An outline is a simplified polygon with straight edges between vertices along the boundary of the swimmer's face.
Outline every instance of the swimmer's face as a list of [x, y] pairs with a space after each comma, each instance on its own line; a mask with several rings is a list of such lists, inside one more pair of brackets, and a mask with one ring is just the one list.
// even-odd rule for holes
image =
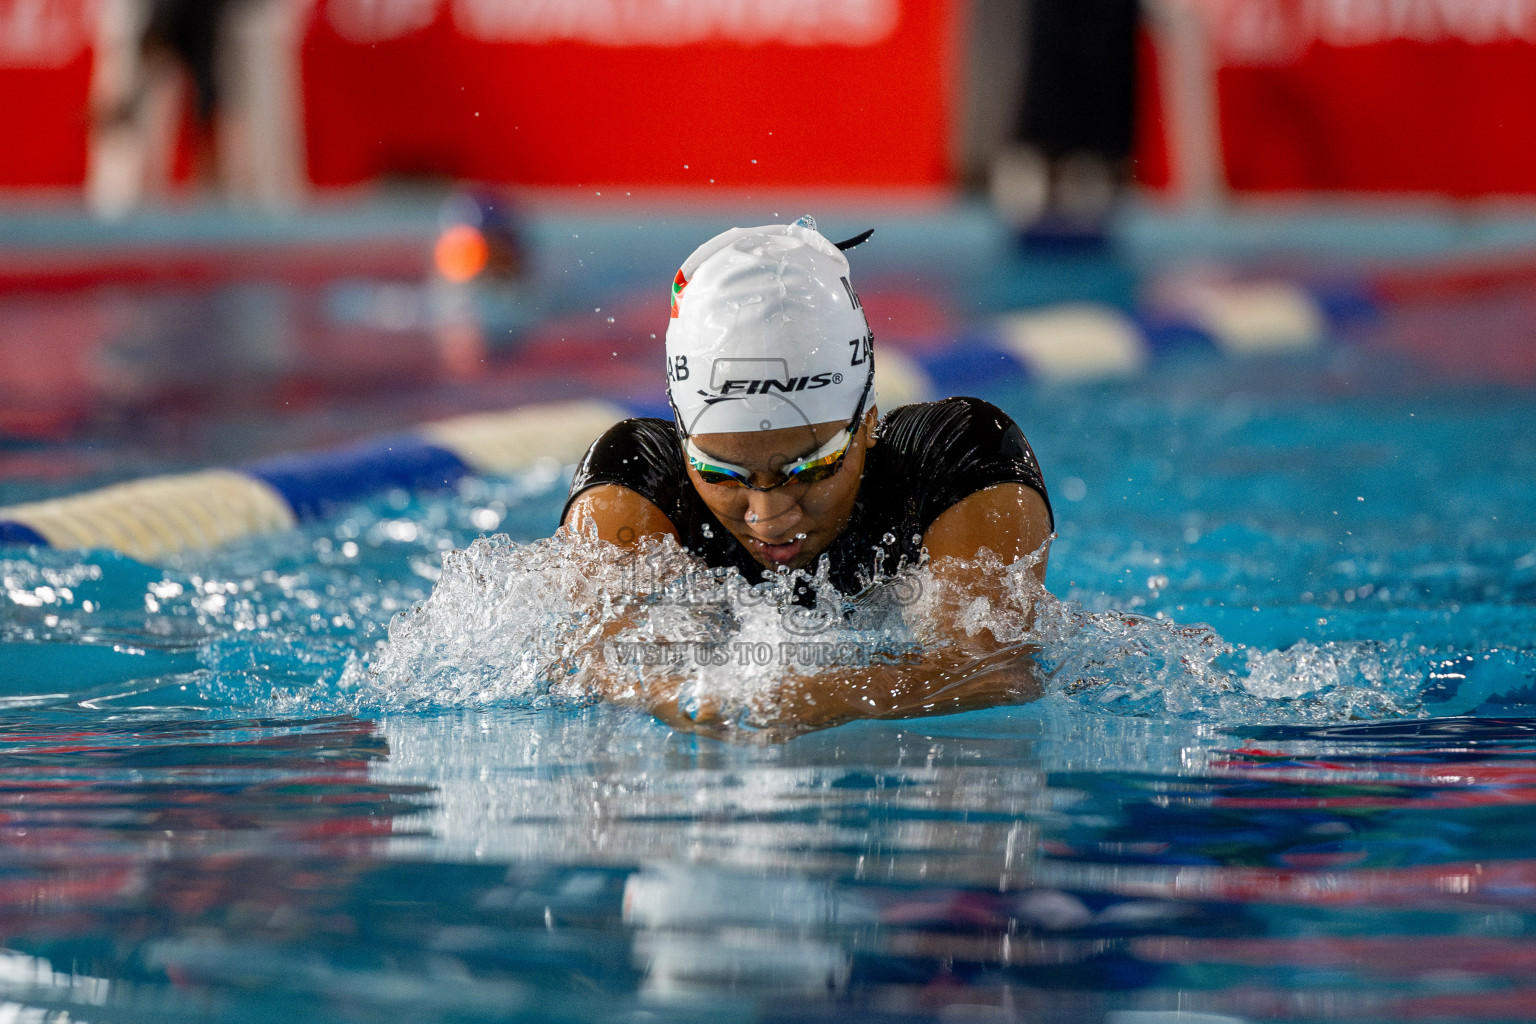
[[[738, 485], [707, 483], [690, 464], [686, 470], [697, 493], [723, 526], [765, 567], [809, 568], [848, 523], [855, 503], [867, 453], [878, 416], [872, 407], [862, 420], [835, 475], [813, 484], [793, 481], [763, 492]], [[693, 445], [711, 457], [752, 471], [751, 482], [758, 487], [770, 487], [783, 479], [779, 469], [820, 448], [847, 428], [846, 419], [805, 426], [756, 432], [693, 434]]]

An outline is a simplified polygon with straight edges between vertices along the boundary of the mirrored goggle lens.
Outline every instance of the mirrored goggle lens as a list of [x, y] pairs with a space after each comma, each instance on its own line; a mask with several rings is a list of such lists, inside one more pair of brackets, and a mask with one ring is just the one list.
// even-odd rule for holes
[[696, 464], [695, 468], [702, 480], [708, 484], [731, 486], [750, 486], [749, 480], [732, 471], [716, 468], [700, 468]]
[[749, 486], [749, 475], [747, 471], [738, 467], [724, 465], [696, 457], [694, 449], [687, 452], [690, 465], [706, 483], [721, 485]]
[[[783, 479], [762, 490], [773, 489], [792, 483], [814, 484], [829, 478], [837, 473], [852, 438], [851, 432], [845, 430], [821, 447], [804, 458], [788, 465], [781, 470]], [[707, 484], [752, 487], [750, 470], [709, 458], [688, 439], [685, 443], [685, 452], [691, 466]]]
[[786, 480], [812, 484], [828, 479], [837, 473], [851, 441], [851, 435], [845, 432], [839, 437], [835, 437], [825, 446], [804, 459], [783, 469]]

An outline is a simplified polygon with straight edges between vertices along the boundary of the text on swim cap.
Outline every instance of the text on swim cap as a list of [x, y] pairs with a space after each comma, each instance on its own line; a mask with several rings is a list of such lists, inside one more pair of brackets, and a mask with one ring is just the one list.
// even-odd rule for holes
[[[849, 364], [855, 366], [864, 365], [872, 355], [873, 336], [871, 332], [867, 331], [862, 337], [851, 339], [848, 343], [854, 350]], [[845, 290], [854, 309], [862, 310], [862, 303], [847, 277], [842, 275], [839, 279]]]
[[873, 336], [870, 332], [860, 337], [851, 339], [848, 343], [853, 349], [850, 365], [854, 366], [863, 365], [872, 353]]
[[854, 308], [858, 309], [862, 309], [862, 305], [848, 278], [844, 276], [839, 278], [849, 297]]
[[766, 394], [775, 391], [783, 393], [799, 392], [816, 389], [841, 382], [843, 375], [836, 373], [825, 372], [821, 373], [782, 380], [770, 378], [742, 379], [725, 380], [719, 387], [720, 396], [724, 397], [736, 395]]

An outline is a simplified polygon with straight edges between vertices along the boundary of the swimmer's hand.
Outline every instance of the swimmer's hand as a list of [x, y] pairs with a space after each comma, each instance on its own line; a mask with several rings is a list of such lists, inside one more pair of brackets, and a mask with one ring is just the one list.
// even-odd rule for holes
[[816, 669], [784, 664], [772, 684], [743, 692], [732, 685], [729, 663], [701, 667], [690, 655], [692, 643], [641, 645], [651, 657], [645, 665], [629, 659], [613, 656], [624, 646], [616, 643], [587, 664], [582, 685], [610, 700], [644, 709], [675, 729], [709, 735], [775, 740], [861, 718], [898, 718], [940, 715], [1036, 699], [1043, 693], [1029, 637], [1036, 599], [1046, 596], [1043, 588], [1008, 586], [1019, 575], [995, 559], [948, 559], [930, 566], [920, 578], [921, 599], [909, 595], [901, 611], [918, 644], [911, 653], [865, 664], [836, 664]]
[[1041, 695], [1034, 670], [1033, 647], [1020, 644], [975, 657], [959, 651], [932, 652], [900, 664], [888, 664], [814, 675], [787, 672], [781, 686], [742, 705], [729, 705], [715, 695], [698, 691], [693, 676], [681, 673], [649, 677], [642, 692], [634, 685], [616, 699], [641, 706], [673, 729], [724, 738], [755, 738], [773, 742], [861, 718], [903, 718], [941, 715], [1031, 700]]
[[633, 665], [598, 652], [585, 662], [576, 680], [579, 691], [645, 710], [674, 729], [721, 737], [754, 737], [772, 741], [862, 718], [899, 718], [941, 715], [1036, 699], [1043, 692], [1035, 668], [1033, 644], [981, 645], [970, 643], [931, 648], [890, 663], [837, 667], [812, 673], [787, 669], [776, 687], [733, 701], [720, 689], [700, 686], [698, 671], [664, 665]]

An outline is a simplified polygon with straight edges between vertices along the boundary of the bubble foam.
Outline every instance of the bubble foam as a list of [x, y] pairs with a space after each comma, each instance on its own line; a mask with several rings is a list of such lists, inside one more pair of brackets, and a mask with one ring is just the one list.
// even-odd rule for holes
[[502, 537], [483, 539], [447, 556], [432, 596], [392, 620], [387, 643], [369, 660], [350, 665], [340, 687], [354, 707], [399, 709], [615, 699], [641, 705], [669, 680], [685, 714], [707, 706], [713, 721], [751, 729], [779, 723], [808, 678], [831, 670], [853, 688], [881, 678], [872, 666], [971, 654], [973, 675], [997, 669], [982, 653], [1001, 650], [1015, 673], [1027, 672], [1034, 684], [1000, 690], [999, 701], [1043, 696], [1048, 703], [1090, 713], [1242, 721], [1327, 721], [1426, 714], [1422, 693], [1431, 653], [1380, 642], [1297, 643], [1286, 649], [1255, 650], [1232, 644], [1209, 627], [1115, 611], [1091, 611], [1046, 592], [1028, 559], [1006, 566], [988, 554], [969, 564], [915, 567], [853, 598], [840, 594], [822, 577], [782, 573], [754, 586], [734, 574], [708, 570], [669, 539], [631, 552], [563, 531], [548, 539], [518, 545]]

